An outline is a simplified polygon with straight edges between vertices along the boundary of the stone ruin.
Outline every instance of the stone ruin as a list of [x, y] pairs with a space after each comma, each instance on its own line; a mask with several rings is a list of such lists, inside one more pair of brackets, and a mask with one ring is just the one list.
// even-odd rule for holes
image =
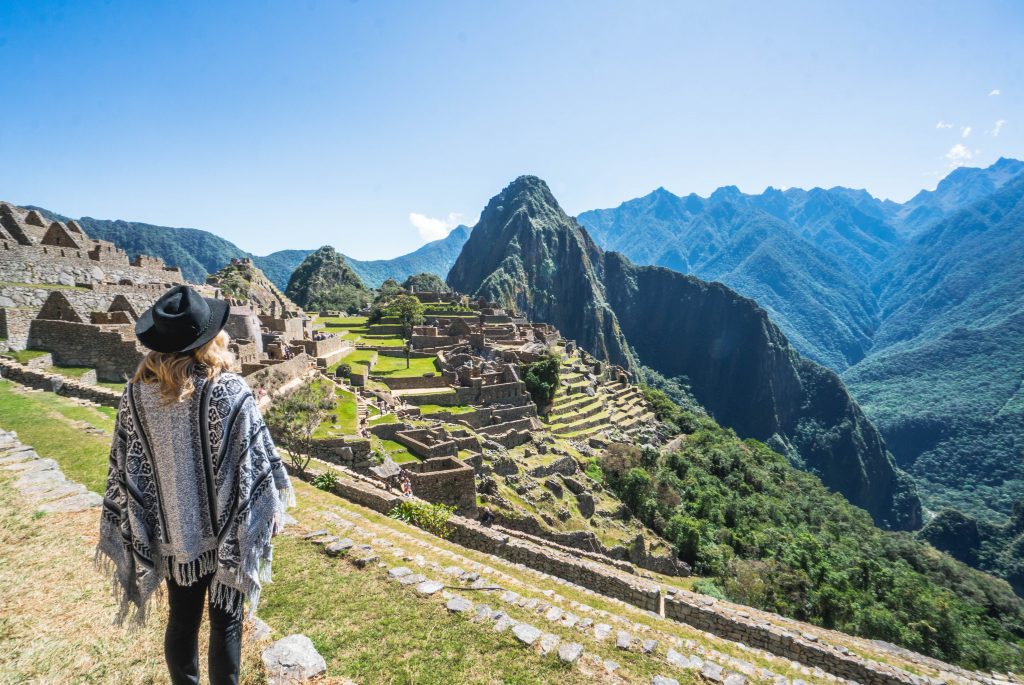
[[[130, 259], [127, 253], [110, 242], [90, 238], [79, 223], [46, 220], [38, 210], [27, 210], [8, 203], [0, 203], [0, 351], [32, 349], [47, 352], [58, 367], [86, 367], [95, 369], [98, 381], [120, 382], [132, 374], [146, 352], [133, 335], [136, 318], [169, 288], [185, 282], [179, 267], [169, 267], [160, 259], [143, 255]], [[271, 284], [269, 288], [254, 289], [248, 302], [233, 302], [227, 327], [238, 364], [237, 369], [258, 386], [273, 373], [286, 381], [304, 373], [314, 359], [323, 366], [342, 353], [344, 340], [313, 341], [311, 321]], [[224, 297], [215, 283], [193, 286], [206, 297]], [[240, 260], [232, 266], [252, 268], [250, 260]]]

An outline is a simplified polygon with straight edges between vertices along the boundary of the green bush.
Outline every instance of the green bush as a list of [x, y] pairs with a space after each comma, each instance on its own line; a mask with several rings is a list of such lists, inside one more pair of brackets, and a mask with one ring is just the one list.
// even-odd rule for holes
[[322, 490], [329, 491], [333, 490], [338, 481], [337, 476], [333, 471], [328, 471], [317, 475], [310, 480], [311, 484], [315, 487]]
[[554, 398], [558, 387], [561, 362], [557, 356], [551, 355], [546, 358], [523, 367], [522, 374], [526, 387], [539, 411], [544, 413]]
[[388, 513], [389, 517], [417, 526], [439, 537], [447, 539], [451, 534], [452, 530], [450, 523], [450, 518], [456, 507], [438, 503], [434, 504], [413, 500], [403, 500]]

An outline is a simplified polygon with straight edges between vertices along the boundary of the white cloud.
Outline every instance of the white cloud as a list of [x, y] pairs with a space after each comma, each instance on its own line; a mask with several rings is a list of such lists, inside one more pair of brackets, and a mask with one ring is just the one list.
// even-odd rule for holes
[[990, 132], [993, 137], [998, 137], [1000, 133], [1003, 126], [1005, 125], [1006, 121], [1005, 119], [1001, 119], [995, 122], [994, 127]]
[[1001, 91], [998, 89], [994, 89], [990, 91], [989, 96], [997, 96], [1001, 95]]
[[945, 156], [951, 168], [963, 166], [973, 158], [975, 153], [961, 143], [957, 143], [951, 147]]
[[972, 130], [972, 126], [967, 126], [962, 128], [962, 138], [966, 138], [970, 136]]
[[953, 127], [953, 124], [940, 120], [936, 125], [936, 129], [949, 129]]
[[427, 216], [423, 214], [412, 212], [409, 216], [410, 223], [416, 228], [421, 238], [426, 241], [431, 241], [445, 238], [460, 222], [462, 215], [457, 213], [449, 213], [446, 218], [435, 218]]

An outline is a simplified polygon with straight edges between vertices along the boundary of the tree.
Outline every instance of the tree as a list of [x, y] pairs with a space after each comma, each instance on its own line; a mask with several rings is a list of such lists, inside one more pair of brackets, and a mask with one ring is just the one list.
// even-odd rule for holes
[[386, 308], [386, 315], [397, 318], [402, 328], [403, 336], [407, 339], [411, 337], [413, 327], [420, 325], [425, 320], [423, 304], [416, 297], [402, 294], [394, 298]]
[[265, 421], [275, 440], [288, 451], [292, 463], [300, 473], [304, 473], [311, 457], [315, 431], [335, 407], [336, 403], [333, 384], [325, 381], [306, 382], [290, 394], [276, 398], [265, 417]]
[[523, 377], [527, 389], [540, 412], [544, 413], [554, 397], [558, 387], [561, 362], [557, 356], [549, 355], [548, 357], [528, 365], [525, 367]]

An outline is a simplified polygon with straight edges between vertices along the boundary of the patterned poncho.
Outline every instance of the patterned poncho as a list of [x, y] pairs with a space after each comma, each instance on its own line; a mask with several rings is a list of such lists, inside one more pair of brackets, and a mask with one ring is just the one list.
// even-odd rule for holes
[[157, 384], [129, 383], [121, 400], [110, 457], [108, 482], [102, 510], [97, 563], [110, 574], [121, 606], [115, 622], [121, 624], [129, 615], [136, 624], [144, 624], [148, 601], [164, 580], [171, 577], [179, 585], [189, 585], [210, 573], [216, 573], [210, 587], [210, 603], [241, 615], [245, 598], [254, 612], [263, 581], [270, 581], [271, 538], [283, 524], [284, 508], [294, 502], [289, 480], [249, 388], [239, 375], [224, 372], [211, 382], [196, 373], [194, 394], [187, 401], [166, 403]]

